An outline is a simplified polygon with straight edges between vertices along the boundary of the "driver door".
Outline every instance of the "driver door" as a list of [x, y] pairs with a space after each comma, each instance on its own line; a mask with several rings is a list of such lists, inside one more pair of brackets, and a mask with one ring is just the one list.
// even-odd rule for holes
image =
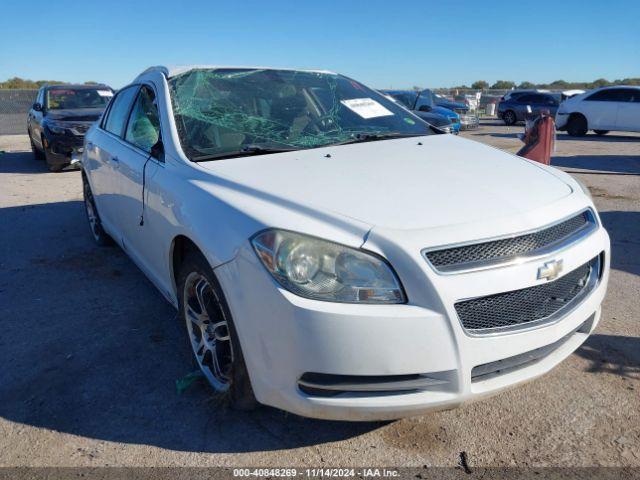
[[[154, 157], [150, 151], [160, 138], [160, 125], [155, 93], [150, 86], [142, 85], [133, 104], [126, 126], [123, 140], [120, 145], [116, 184], [118, 189], [116, 208], [120, 217], [121, 239], [123, 247], [142, 269], [152, 278], [157, 279], [158, 265], [157, 253], [154, 244], [160, 244], [152, 239], [154, 228], [153, 221], [148, 216], [148, 197], [155, 189], [155, 176], [165, 168], [163, 159]], [[143, 202], [143, 194], [146, 198]]]

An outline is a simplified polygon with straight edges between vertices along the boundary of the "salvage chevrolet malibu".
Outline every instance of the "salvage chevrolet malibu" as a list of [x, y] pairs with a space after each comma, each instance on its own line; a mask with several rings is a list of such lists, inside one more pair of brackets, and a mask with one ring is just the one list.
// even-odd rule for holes
[[86, 211], [93, 236], [99, 244], [118, 243], [179, 312], [196, 362], [214, 389], [225, 394], [235, 408], [247, 409], [262, 403], [310, 417], [350, 420], [392, 419], [456, 406], [545, 374], [577, 348], [597, 326], [608, 279], [610, 242], [586, 189], [569, 175], [469, 140], [441, 134], [413, 114], [357, 81], [326, 71], [194, 66], [174, 69], [153, 66], [116, 94], [100, 119], [87, 133], [81, 162]]

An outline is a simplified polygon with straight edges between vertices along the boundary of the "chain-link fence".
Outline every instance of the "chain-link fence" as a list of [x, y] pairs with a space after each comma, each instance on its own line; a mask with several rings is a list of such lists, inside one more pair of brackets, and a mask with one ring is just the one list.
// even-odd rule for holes
[[22, 134], [26, 134], [26, 122], [28, 112], [36, 98], [37, 90], [15, 89], [0, 89], [0, 135]]

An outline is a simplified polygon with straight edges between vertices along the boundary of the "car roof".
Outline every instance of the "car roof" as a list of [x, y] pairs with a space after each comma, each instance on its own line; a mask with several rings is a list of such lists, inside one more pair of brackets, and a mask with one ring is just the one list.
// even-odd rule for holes
[[634, 89], [640, 89], [640, 86], [636, 85], [609, 85], [611, 86], [607, 86], [599, 87], [595, 89], [591, 90], [592, 91], [602, 90], [607, 89], [618, 89], [622, 88], [629, 89], [629, 88]]
[[399, 94], [405, 94], [409, 93], [411, 94], [415, 94], [419, 93], [419, 92], [412, 90], [390, 90], [384, 89], [379, 91], [390, 95]]
[[276, 67], [254, 66], [236, 66], [220, 65], [198, 64], [191, 64], [193, 65], [177, 66], [152, 66], [143, 71], [138, 77], [155, 72], [159, 72], [167, 78], [171, 78], [176, 76], [193, 70], [206, 69], [231, 69], [264, 70], [275, 70], [296, 71], [320, 73], [331, 74], [336, 74], [335, 72], [326, 70], [306, 69], [284, 68]]
[[51, 85], [45, 85], [44, 88], [48, 90], [49, 89], [86, 89], [107, 88], [113, 90], [112, 88], [105, 84], [55, 84]]

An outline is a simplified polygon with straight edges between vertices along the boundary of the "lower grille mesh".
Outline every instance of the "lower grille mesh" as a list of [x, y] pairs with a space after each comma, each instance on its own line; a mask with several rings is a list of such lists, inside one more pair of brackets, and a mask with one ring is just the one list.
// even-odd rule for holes
[[600, 264], [600, 257], [598, 256], [560, 278], [545, 284], [518, 290], [462, 301], [455, 304], [456, 311], [464, 328], [468, 331], [479, 333], [489, 330], [506, 329], [544, 320], [549, 318], [587, 293], [595, 284], [589, 280], [599, 276]]

